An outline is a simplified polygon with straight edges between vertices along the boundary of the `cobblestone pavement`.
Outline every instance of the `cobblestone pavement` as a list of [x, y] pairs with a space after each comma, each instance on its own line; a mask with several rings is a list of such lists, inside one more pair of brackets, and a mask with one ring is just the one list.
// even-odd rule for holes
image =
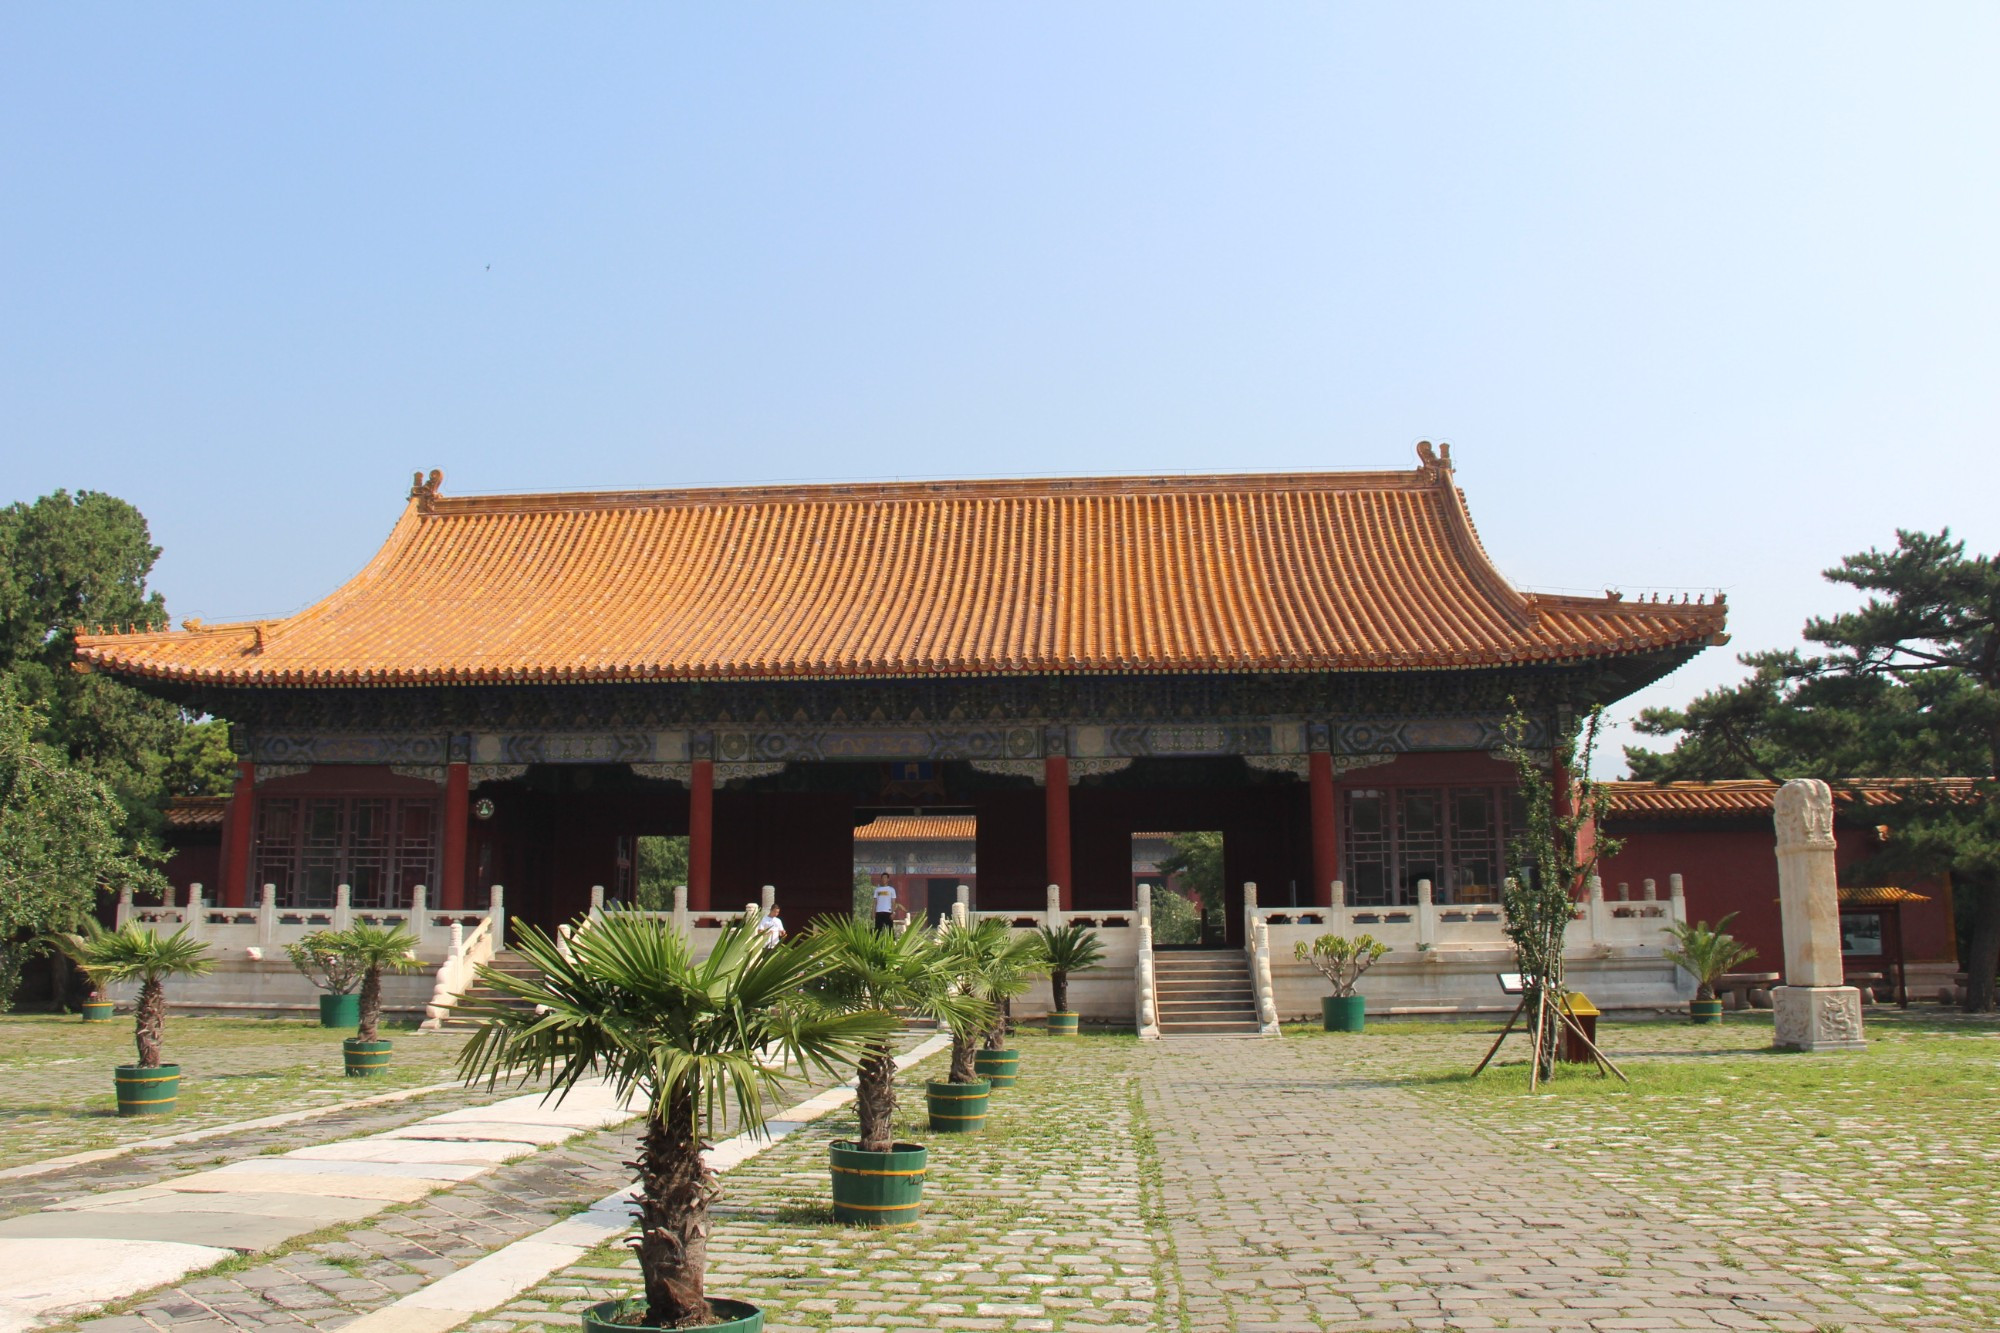
[[[1635, 1197], [1537, 1154], [1509, 1148], [1406, 1089], [1375, 1060], [1382, 1042], [1290, 1039], [1280, 1042], [1185, 1038], [1161, 1043], [1143, 1067], [1142, 1086], [1159, 1153], [1164, 1207], [1170, 1217], [1189, 1329], [1271, 1333], [1281, 1330], [1767, 1330], [1861, 1332], [1891, 1327], [1864, 1311]], [[1474, 1061], [1483, 1042], [1473, 1034], [1459, 1042]]]
[[[392, 1129], [451, 1109], [498, 1100], [516, 1090], [502, 1088], [489, 1093], [484, 1089], [456, 1088], [390, 1103], [336, 1110], [293, 1123], [216, 1136], [190, 1143], [147, 1149], [29, 1177], [0, 1180], [0, 1218], [31, 1212], [86, 1194], [151, 1185], [166, 1178], [260, 1155]], [[164, 1121], [151, 1121], [155, 1135], [168, 1131]], [[350, 1094], [362, 1093], [361, 1086], [350, 1086]]]
[[[0, 1168], [177, 1132], [353, 1099], [360, 1081], [344, 1076], [340, 1040], [351, 1033], [302, 1022], [170, 1015], [165, 1034], [166, 1058], [183, 1066], [180, 1102], [173, 1117], [117, 1117], [112, 1069], [134, 1058], [131, 1017], [121, 1012], [112, 1022], [84, 1024], [73, 1015], [0, 1015]], [[366, 1080], [366, 1092], [385, 1092], [449, 1081], [461, 1038], [392, 1028], [384, 1033], [396, 1043], [390, 1070]]]
[[[93, 1333], [220, 1333], [231, 1328], [335, 1329], [588, 1205], [631, 1182], [637, 1129], [626, 1127], [580, 1136], [409, 1204], [393, 1206], [353, 1228], [329, 1228], [269, 1254], [243, 1256], [211, 1272], [124, 1302], [109, 1313], [63, 1326]], [[285, 1150], [345, 1135], [322, 1133], [322, 1120], [265, 1131], [277, 1140], [268, 1147]], [[448, 1108], [431, 1097], [412, 1100], [429, 1106], [374, 1124], [353, 1123], [346, 1133], [367, 1132]], [[489, 1094], [482, 1088], [454, 1094], [466, 1105], [518, 1094], [519, 1088], [506, 1084]], [[126, 1180], [106, 1180], [101, 1187], [123, 1188]], [[798, 1098], [810, 1094], [806, 1085], [793, 1085]], [[209, 1166], [208, 1156], [191, 1164]]]
[[[710, 1247], [709, 1291], [764, 1306], [767, 1333], [840, 1328], [845, 1333], [886, 1333], [891, 1329], [1068, 1330], [1127, 1333], [1173, 1327], [1176, 1310], [1162, 1294], [1167, 1265], [1164, 1230], [1152, 1215], [1147, 1146], [1131, 1079], [1150, 1055], [1134, 1039], [1095, 1037], [1065, 1042], [1023, 1032], [1021, 1084], [994, 1094], [992, 1120], [976, 1135], [938, 1135], [923, 1128], [923, 1080], [942, 1068], [941, 1057], [927, 1062], [901, 1085], [898, 1135], [930, 1147], [924, 1219], [914, 1227], [870, 1232], [831, 1224], [826, 1144], [856, 1132], [853, 1112], [839, 1111], [725, 1176]], [[469, 1333], [521, 1333], [543, 1327], [571, 1332], [584, 1305], [632, 1293], [637, 1263], [618, 1247], [606, 1247], [469, 1328]]]

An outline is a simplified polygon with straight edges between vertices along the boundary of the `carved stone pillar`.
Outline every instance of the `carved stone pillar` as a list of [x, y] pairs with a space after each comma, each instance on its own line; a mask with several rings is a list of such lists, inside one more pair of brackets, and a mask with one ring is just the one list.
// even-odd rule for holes
[[1826, 783], [1797, 778], [1780, 788], [1774, 803], [1786, 984], [1773, 992], [1776, 1045], [1801, 1050], [1855, 1050], [1864, 1048], [1859, 991], [1843, 984], [1832, 799]]

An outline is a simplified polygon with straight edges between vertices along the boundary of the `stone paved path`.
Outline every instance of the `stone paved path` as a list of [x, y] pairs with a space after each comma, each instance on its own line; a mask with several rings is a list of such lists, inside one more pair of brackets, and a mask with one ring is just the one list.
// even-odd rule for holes
[[1370, 1074], [1363, 1043], [1181, 1038], [1157, 1044], [1141, 1068], [1144, 1099], [1159, 1151], [1164, 1208], [1171, 1222], [1188, 1329], [1262, 1333], [1351, 1330], [1782, 1330], [1786, 1333], [1862, 1333], [1890, 1326], [1749, 1254], [1728, 1252], [1708, 1235], [1547, 1158], [1517, 1151], [1445, 1117], [1431, 1104]]

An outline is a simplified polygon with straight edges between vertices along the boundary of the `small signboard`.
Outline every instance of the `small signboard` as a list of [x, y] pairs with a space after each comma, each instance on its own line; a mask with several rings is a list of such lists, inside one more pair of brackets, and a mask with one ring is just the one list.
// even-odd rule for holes
[[1496, 974], [1503, 993], [1511, 995], [1524, 994], [1525, 984], [1522, 974], [1518, 973], [1502, 973]]

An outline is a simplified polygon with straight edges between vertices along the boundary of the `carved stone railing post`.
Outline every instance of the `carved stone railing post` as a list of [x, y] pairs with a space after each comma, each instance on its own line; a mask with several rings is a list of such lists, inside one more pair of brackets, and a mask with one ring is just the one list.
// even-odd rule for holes
[[760, 915], [769, 915], [776, 902], [776, 891], [774, 885], [767, 884], [760, 887]]
[[602, 884], [593, 884], [590, 889], [590, 898], [588, 914], [593, 917], [600, 916], [603, 912], [605, 897], [605, 890]]
[[1142, 881], [1137, 887], [1135, 894], [1135, 907], [1139, 924], [1150, 930], [1152, 919], [1152, 885]]
[[1330, 894], [1330, 904], [1327, 914], [1327, 925], [1330, 932], [1344, 937], [1349, 934], [1350, 918], [1350, 908], [1347, 903], [1344, 881], [1336, 880], [1331, 883]]
[[1657, 882], [1654, 878], [1645, 878], [1642, 882], [1642, 900], [1646, 902], [1654, 902], [1658, 901]]
[[1427, 952], [1436, 945], [1436, 914], [1433, 882], [1428, 879], [1419, 879], [1418, 884], [1418, 895], [1416, 919], [1419, 950]]
[[1681, 874], [1675, 873], [1669, 876], [1669, 922], [1685, 924], [1687, 920], [1687, 911], [1683, 878]]
[[426, 941], [428, 936], [426, 924], [428, 913], [428, 893], [426, 885], [418, 884], [412, 890], [407, 924], [410, 934], [415, 937], [420, 948]]
[[1254, 956], [1255, 948], [1255, 924], [1257, 920], [1258, 900], [1258, 885], [1253, 881], [1246, 881], [1243, 886], [1243, 940], [1245, 949]]
[[688, 889], [686, 885], [678, 885], [673, 888], [672, 911], [673, 930], [684, 939], [690, 938], [689, 910], [688, 905]]
[[1594, 873], [1588, 877], [1586, 913], [1587, 937], [1590, 944], [1597, 945], [1605, 942], [1608, 936], [1607, 909], [1603, 884], [1600, 876]]
[[1141, 1040], [1154, 1040], [1160, 1037], [1157, 1014], [1155, 968], [1152, 938], [1150, 898], [1142, 885], [1134, 978], [1135, 984], [1135, 1021], [1137, 1033]]
[[275, 944], [277, 928], [276, 887], [274, 883], [267, 883], [261, 886], [258, 913], [258, 939], [260, 946], [267, 948]]
[[971, 910], [971, 887], [965, 884], [958, 884], [956, 888], [955, 902], [965, 908], [968, 914]]
[[969, 925], [970, 917], [970, 912], [968, 903], [962, 899], [953, 904], [952, 911], [952, 919], [954, 923], [963, 928]]
[[1253, 972], [1261, 1035], [1278, 1036], [1281, 1032], [1276, 1006], [1271, 967], [1268, 923], [1259, 917], [1254, 925]]
[[1051, 884], [1046, 887], [1046, 902], [1043, 923], [1052, 929], [1058, 927], [1061, 922], [1061, 890], [1059, 885]]
[[188, 894], [188, 904], [181, 919], [190, 939], [200, 938], [204, 934], [205, 924], [205, 905], [203, 899], [203, 887], [199, 882], [190, 884]]
[[1773, 991], [1775, 1044], [1782, 1048], [1806, 1050], [1853, 1050], [1865, 1047], [1859, 990], [1845, 985], [1842, 962], [1832, 800], [1829, 787], [1816, 779], [1793, 779], [1782, 786], [1773, 801], [1786, 983]]
[[506, 917], [503, 885], [497, 883], [491, 886], [489, 902], [489, 919], [491, 923], [490, 937], [493, 951], [498, 952], [505, 948], [506, 932]]
[[133, 917], [133, 889], [128, 885], [120, 888], [118, 896], [115, 918], [115, 926], [122, 929]]
[[336, 887], [335, 901], [332, 919], [332, 928], [336, 930], [347, 930], [351, 925], [352, 920], [351, 901], [351, 886], [344, 883]]

